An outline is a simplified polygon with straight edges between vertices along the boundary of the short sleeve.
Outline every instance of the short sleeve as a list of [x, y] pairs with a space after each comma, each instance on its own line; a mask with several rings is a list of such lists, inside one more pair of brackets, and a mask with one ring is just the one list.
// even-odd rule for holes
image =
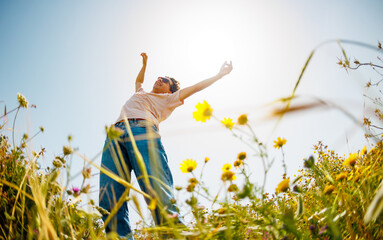
[[173, 109], [183, 104], [184, 103], [183, 99], [181, 102], [180, 97], [180, 90], [179, 90], [174, 93], [168, 95], [168, 104], [169, 108]]

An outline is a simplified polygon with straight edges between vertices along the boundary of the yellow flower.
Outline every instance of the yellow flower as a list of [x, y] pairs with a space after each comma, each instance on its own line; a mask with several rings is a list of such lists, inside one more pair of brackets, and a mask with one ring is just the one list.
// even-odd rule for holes
[[285, 179], [280, 182], [275, 190], [278, 193], [282, 192], [286, 192], [289, 188], [290, 179], [288, 178], [286, 179]]
[[332, 185], [327, 185], [324, 190], [323, 193], [326, 194], [331, 194], [335, 189], [336, 188]]
[[235, 168], [242, 166], [243, 165], [243, 161], [238, 159], [238, 161], [237, 159], [234, 163], [234, 167], [237, 167]]
[[224, 165], [222, 169], [223, 172], [229, 171], [232, 167], [231, 164], [227, 163], [225, 164]]
[[274, 141], [275, 145], [274, 143], [274, 148], [279, 149], [284, 145], [286, 144], [286, 139], [278, 137], [277, 140]]
[[195, 160], [191, 159], [187, 159], [185, 160], [181, 163], [181, 167], [180, 168], [183, 173], [189, 173], [196, 169], [197, 165], [197, 162]]
[[237, 157], [239, 160], [244, 160], [247, 156], [246, 152], [240, 152]]
[[236, 180], [236, 178], [235, 173], [229, 170], [228, 171], [224, 171], [222, 175], [221, 176], [221, 180], [224, 181], [228, 181], [226, 180], [231, 181]]
[[243, 125], [247, 124], [248, 121], [247, 114], [243, 114], [239, 116], [237, 122], [238, 125]]
[[220, 122], [227, 128], [231, 130], [232, 130], [232, 129], [234, 125], [234, 123], [231, 118], [223, 118], [225, 119]]
[[17, 93], [17, 97], [19, 104], [19, 106], [24, 108], [28, 108], [28, 102], [25, 97], [25, 95], [24, 97], [21, 93]]
[[205, 157], [205, 163], [206, 163], [211, 160], [210, 159], [209, 157]]
[[210, 118], [212, 115], [213, 110], [210, 106], [206, 101], [203, 101], [203, 103], [199, 103], [195, 106], [197, 110], [198, 111], [193, 112], [193, 118], [197, 121], [206, 122], [207, 119], [211, 119]]
[[357, 163], [356, 162], [358, 155], [357, 153], [352, 153], [354, 154], [350, 154], [348, 158], [343, 162], [343, 165], [350, 167], [355, 167], [353, 166]]
[[342, 180], [346, 178], [347, 178], [348, 173], [347, 172], [343, 172], [341, 173], [340, 173], [336, 176], [336, 180]]
[[366, 144], [362, 150], [361, 149], [360, 156], [364, 156], [367, 152], [367, 149]]

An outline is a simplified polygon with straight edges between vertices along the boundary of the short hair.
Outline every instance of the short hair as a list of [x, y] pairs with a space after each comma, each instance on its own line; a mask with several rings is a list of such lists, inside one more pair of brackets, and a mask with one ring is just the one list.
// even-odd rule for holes
[[170, 90], [173, 94], [174, 93], [180, 89], [180, 83], [178, 81], [171, 77], [166, 77], [168, 78], [172, 81], [172, 85], [170, 86]]

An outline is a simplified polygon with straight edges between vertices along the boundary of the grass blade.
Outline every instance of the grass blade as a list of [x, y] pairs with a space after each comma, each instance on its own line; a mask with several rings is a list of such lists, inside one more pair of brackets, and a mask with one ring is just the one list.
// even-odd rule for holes
[[364, 223], [367, 224], [372, 221], [374, 221], [381, 213], [383, 209], [383, 180], [380, 185], [379, 189], [376, 194], [369, 206], [366, 212], [364, 219]]

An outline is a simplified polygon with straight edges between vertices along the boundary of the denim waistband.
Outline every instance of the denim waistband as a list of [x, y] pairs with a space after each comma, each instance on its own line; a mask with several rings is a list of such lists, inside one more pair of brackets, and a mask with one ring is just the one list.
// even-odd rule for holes
[[[129, 118], [127, 119], [130, 123], [131, 122], [146, 121], [146, 119], [138, 118]], [[124, 121], [125, 120], [121, 120], [117, 122], [116, 121], [115, 125], [118, 123], [123, 123]]]
[[[136, 127], [153, 127], [155, 131], [159, 131], [158, 130], [156, 126], [156, 125], [149, 121], [144, 119], [140, 119], [132, 118], [127, 120], [131, 128]], [[115, 125], [116, 127], [125, 128], [125, 122], [123, 121], [122, 121], [115, 123]]]

